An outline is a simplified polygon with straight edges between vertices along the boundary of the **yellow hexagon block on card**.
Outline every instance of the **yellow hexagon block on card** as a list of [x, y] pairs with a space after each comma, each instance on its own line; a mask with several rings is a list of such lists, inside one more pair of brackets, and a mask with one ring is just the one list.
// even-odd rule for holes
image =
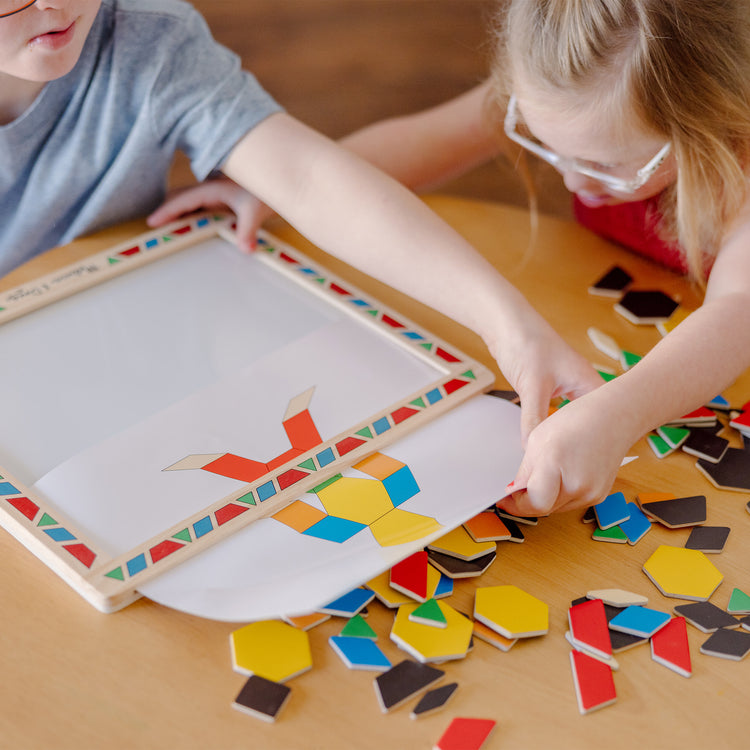
[[251, 623], [233, 632], [230, 636], [233, 666], [235, 671], [248, 675], [257, 675], [276, 682], [283, 682], [312, 668], [312, 660], [308, 632], [279, 621], [272, 620]]
[[343, 477], [317, 492], [318, 497], [326, 510], [330, 515], [369, 525], [394, 508], [392, 501], [383, 483], [377, 480], [352, 477]]
[[437, 628], [430, 625], [410, 621], [409, 616], [420, 604], [409, 604], [399, 607], [390, 635], [391, 639], [404, 650], [423, 663], [435, 662], [466, 657], [469, 648], [473, 631], [473, 624], [469, 619], [444, 602], [437, 602], [446, 620], [446, 627]]
[[475, 596], [475, 618], [505, 637], [510, 639], [537, 636], [547, 634], [549, 627], [549, 609], [547, 604], [512, 584], [499, 586], [477, 588]]
[[665, 596], [698, 601], [707, 601], [722, 581], [724, 577], [702, 551], [664, 545], [660, 545], [643, 565], [644, 572]]

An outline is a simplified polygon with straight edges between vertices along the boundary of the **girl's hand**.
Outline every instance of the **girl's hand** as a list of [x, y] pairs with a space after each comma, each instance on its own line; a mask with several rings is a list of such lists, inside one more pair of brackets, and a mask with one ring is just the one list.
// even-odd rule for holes
[[150, 227], [157, 227], [201, 209], [228, 209], [234, 213], [237, 219], [236, 235], [238, 247], [244, 251], [249, 252], [255, 249], [257, 231], [264, 222], [273, 215], [273, 211], [267, 206], [234, 182], [227, 178], [209, 180], [191, 187], [180, 189], [169, 194], [164, 203], [146, 219]]
[[542, 516], [550, 513], [591, 505], [604, 499], [611, 489], [623, 458], [635, 440], [623, 419], [618, 417], [615, 410], [608, 410], [604, 405], [607, 389], [604, 388], [565, 405], [538, 425], [529, 436], [524, 457], [514, 481], [507, 489], [510, 494], [497, 504], [513, 514], [525, 516]]

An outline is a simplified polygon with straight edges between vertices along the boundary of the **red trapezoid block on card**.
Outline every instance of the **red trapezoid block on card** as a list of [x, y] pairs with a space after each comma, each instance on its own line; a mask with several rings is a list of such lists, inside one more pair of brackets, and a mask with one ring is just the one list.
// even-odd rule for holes
[[336, 444], [336, 448], [340, 456], [342, 456], [363, 444], [366, 440], [352, 437], [347, 437]]
[[27, 497], [21, 497], [19, 498], [14, 498], [8, 499], [8, 502], [21, 513], [30, 520], [33, 520], [40, 508]]
[[225, 455], [211, 462], [203, 467], [204, 470], [230, 478], [250, 483], [268, 473], [268, 468], [266, 464], [248, 459], [232, 454], [225, 454]]
[[249, 509], [247, 506], [241, 506], [231, 503], [215, 511], [215, 517], [218, 525], [220, 526], [245, 512]]
[[277, 477], [277, 479], [280, 490], [283, 490], [304, 478], [309, 474], [298, 469], [290, 469]]
[[65, 545], [64, 548], [84, 565], [90, 569], [97, 555], [89, 548], [86, 545], [78, 543], [78, 544]]
[[184, 545], [172, 540], [166, 540], [156, 545], [149, 550], [153, 563], [156, 563], [184, 546]]
[[410, 407], [401, 407], [392, 413], [391, 415], [394, 421], [394, 424], [398, 424], [404, 421], [418, 412], [418, 410]]
[[468, 381], [463, 381], [458, 379], [454, 379], [444, 384], [444, 388], [447, 394], [451, 394], [468, 384]]

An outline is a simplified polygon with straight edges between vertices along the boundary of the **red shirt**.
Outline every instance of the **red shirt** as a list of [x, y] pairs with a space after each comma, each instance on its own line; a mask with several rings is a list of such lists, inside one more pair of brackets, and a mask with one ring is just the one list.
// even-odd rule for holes
[[596, 208], [587, 207], [574, 196], [573, 201], [573, 213], [578, 222], [595, 233], [682, 274], [687, 273], [687, 262], [676, 244], [670, 244], [661, 239], [656, 230], [659, 218], [658, 207], [659, 195], [645, 200], [630, 202]]

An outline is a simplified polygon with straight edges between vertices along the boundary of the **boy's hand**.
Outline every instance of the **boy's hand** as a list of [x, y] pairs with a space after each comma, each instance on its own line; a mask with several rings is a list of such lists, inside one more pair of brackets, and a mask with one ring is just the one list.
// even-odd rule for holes
[[234, 213], [237, 218], [237, 228], [236, 233], [238, 247], [247, 252], [255, 250], [257, 229], [275, 213], [267, 206], [228, 178], [221, 178], [209, 180], [191, 187], [180, 189], [169, 194], [164, 203], [146, 219], [150, 227], [157, 227], [201, 209], [228, 209]]

